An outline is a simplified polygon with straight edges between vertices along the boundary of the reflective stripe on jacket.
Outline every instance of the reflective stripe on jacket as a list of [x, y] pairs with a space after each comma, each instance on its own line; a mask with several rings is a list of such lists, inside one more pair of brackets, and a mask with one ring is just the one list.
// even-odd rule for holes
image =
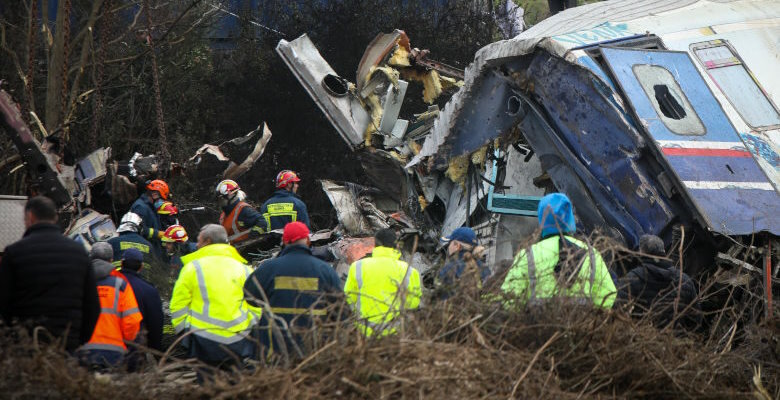
[[124, 353], [128, 350], [124, 342], [133, 341], [139, 332], [142, 317], [132, 288], [119, 271], [112, 271], [110, 275], [98, 281], [97, 287], [101, 308], [101, 312], [90, 341], [81, 348], [85, 350], [106, 350]]
[[[260, 215], [246, 202], [240, 201], [233, 206], [233, 207], [226, 216], [224, 209], [220, 215], [219, 222], [225, 228], [228, 235], [228, 240], [233, 244], [248, 239], [250, 231], [255, 231], [259, 233], [264, 233], [263, 227], [265, 223]], [[242, 215], [242, 211], [246, 211], [246, 215]]]
[[[525, 297], [530, 304], [538, 303], [541, 299], [557, 297], [566, 297], [578, 302], [592, 303], [603, 308], [611, 308], [615, 300], [616, 290], [608, 269], [600, 254], [588, 244], [568, 236], [561, 238], [557, 235], [553, 235], [519, 252], [501, 287], [503, 291]], [[559, 280], [556, 276], [555, 268], [559, 261], [559, 244], [561, 240], [565, 240], [581, 249], [585, 250], [578, 267], [577, 273], [569, 283], [568, 287], [559, 287]]]
[[421, 293], [421, 281], [419, 272], [400, 259], [401, 253], [393, 248], [378, 246], [374, 249], [371, 257], [354, 262], [350, 267], [344, 289], [347, 301], [353, 308], [360, 318], [358, 324], [367, 337], [375, 334], [386, 335], [395, 333], [397, 328], [397, 318], [401, 309], [415, 309], [419, 307]]
[[187, 330], [193, 330], [193, 334], [221, 344], [230, 344], [244, 339], [255, 322], [259, 310], [250, 307], [244, 300], [243, 287], [246, 280], [252, 271], [245, 261], [232, 246], [225, 244], [212, 244], [181, 258], [185, 263], [175, 284], [170, 304], [173, 325], [176, 332], [180, 333]]
[[284, 189], [279, 189], [261, 206], [260, 212], [265, 219], [267, 226], [267, 230], [283, 229], [286, 224], [292, 222], [299, 221], [310, 227], [310, 223], [306, 206], [294, 193]]

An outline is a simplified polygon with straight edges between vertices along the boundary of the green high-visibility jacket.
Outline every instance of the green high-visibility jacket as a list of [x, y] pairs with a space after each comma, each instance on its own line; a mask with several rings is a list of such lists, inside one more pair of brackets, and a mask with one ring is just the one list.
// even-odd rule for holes
[[397, 318], [401, 309], [415, 309], [419, 307], [421, 295], [421, 280], [419, 272], [400, 259], [402, 253], [392, 248], [378, 246], [373, 249], [371, 257], [356, 261], [350, 267], [344, 289], [347, 301], [359, 316], [358, 326], [366, 336], [394, 334], [397, 330]]
[[525, 300], [530, 304], [537, 303], [544, 299], [556, 297], [565, 297], [573, 299], [578, 302], [591, 302], [598, 307], [611, 308], [614, 302], [616, 294], [616, 289], [606, 265], [599, 252], [584, 242], [568, 236], [564, 238], [582, 249], [587, 250], [582, 258], [579, 270], [570, 287], [559, 287], [554, 271], [559, 259], [559, 235], [553, 235], [521, 251], [517, 254], [501, 288], [504, 292], [514, 294]]
[[170, 307], [174, 329], [178, 333], [190, 330], [197, 336], [222, 344], [232, 344], [247, 337], [260, 314], [260, 309], [252, 307], [244, 300], [243, 285], [252, 271], [245, 261], [233, 247], [227, 244], [211, 244], [181, 258], [184, 265], [174, 286]]

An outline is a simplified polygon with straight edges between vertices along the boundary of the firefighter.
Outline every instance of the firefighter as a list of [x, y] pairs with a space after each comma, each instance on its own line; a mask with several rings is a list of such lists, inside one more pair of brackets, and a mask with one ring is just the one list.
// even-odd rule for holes
[[218, 199], [218, 204], [222, 210], [219, 221], [228, 234], [228, 239], [231, 244], [235, 244], [248, 239], [251, 232], [262, 234], [266, 224], [261, 214], [247, 203], [243, 201], [245, 195], [240, 189], [237, 183], [232, 180], [223, 180], [216, 186], [216, 192]]
[[[178, 217], [179, 209], [171, 202], [160, 199], [155, 203], [156, 207], [156, 212], [158, 216], [161, 226], [161, 230], [165, 231], [164, 230], [173, 225], [179, 225]], [[159, 237], [162, 239], [162, 236]]]
[[394, 334], [397, 330], [399, 313], [403, 309], [415, 309], [419, 307], [421, 295], [421, 280], [420, 273], [405, 262], [400, 260], [401, 254], [396, 248], [396, 233], [391, 229], [381, 229], [375, 235], [375, 246], [370, 257], [354, 262], [350, 267], [344, 289], [347, 303], [351, 305], [359, 318], [357, 322], [358, 327], [365, 336]]
[[119, 266], [126, 250], [132, 248], [139, 250], [144, 256], [144, 262], [148, 268], [152, 264], [154, 259], [162, 260], [161, 254], [150, 242], [140, 235], [144, 227], [141, 216], [132, 212], [128, 212], [123, 216], [117, 229], [118, 236], [112, 238], [107, 241], [113, 248], [113, 257], [115, 266]]
[[139, 215], [142, 219], [145, 230], [141, 234], [148, 240], [153, 241], [158, 241], [162, 234], [160, 219], [156, 211], [155, 203], [159, 200], [169, 200], [170, 194], [169, 186], [163, 180], [152, 180], [146, 184], [145, 189], [146, 189], [132, 205], [130, 211]]
[[503, 291], [520, 297], [524, 301], [530, 304], [538, 304], [550, 298], [560, 298], [582, 304], [589, 304], [610, 309], [615, 301], [616, 289], [608, 269], [599, 252], [586, 242], [570, 236], [577, 230], [572, 204], [566, 195], [559, 193], [551, 193], [541, 199], [538, 208], [538, 219], [543, 234], [540, 242], [519, 251], [501, 287]]
[[311, 229], [311, 226], [306, 206], [302, 200], [297, 195], [300, 179], [295, 172], [288, 170], [284, 170], [279, 172], [275, 180], [275, 185], [277, 189], [271, 197], [265, 201], [261, 208], [260, 212], [266, 220], [267, 230], [272, 230], [283, 229], [285, 225], [291, 222], [301, 222]]
[[[283, 343], [291, 350], [293, 339], [299, 346], [302, 342], [298, 333], [312, 326], [311, 317], [322, 317], [328, 314], [327, 307], [334, 302], [336, 293], [341, 293], [342, 285], [339, 276], [329, 264], [312, 255], [309, 229], [302, 222], [293, 222], [284, 227], [283, 238], [284, 247], [277, 257], [264, 263], [247, 279], [244, 289], [248, 302], [258, 307], [266, 299], [274, 315], [285, 320], [286, 324], [277, 324], [278, 330], [273, 327], [269, 318], [264, 315], [259, 326], [260, 340], [271, 352]], [[281, 337], [273, 334], [280, 331]]]
[[103, 242], [98, 242], [91, 248], [90, 257], [93, 261], [93, 269], [97, 282], [97, 289], [101, 307], [101, 311], [90, 340], [79, 349], [77, 353], [81, 362], [90, 367], [103, 370], [117, 367], [124, 361], [128, 348], [126, 343], [134, 341], [140, 329], [142, 318], [133, 290], [122, 273], [109, 266], [114, 256], [111, 246]]
[[211, 365], [225, 367], [233, 361], [253, 356], [255, 347], [250, 337], [251, 331], [256, 322], [257, 310], [249, 306], [244, 299], [243, 286], [251, 271], [245, 260], [228, 242], [227, 233], [221, 225], [209, 224], [203, 227], [198, 236], [198, 250], [181, 258], [184, 265], [175, 284], [170, 302], [170, 308], [172, 323], [177, 334], [187, 334], [182, 342], [189, 356]]
[[197, 250], [196, 244], [190, 241], [185, 228], [180, 225], [172, 225], [166, 229], [161, 240], [164, 244], [169, 265], [173, 268], [177, 275], [182, 266], [181, 257]]

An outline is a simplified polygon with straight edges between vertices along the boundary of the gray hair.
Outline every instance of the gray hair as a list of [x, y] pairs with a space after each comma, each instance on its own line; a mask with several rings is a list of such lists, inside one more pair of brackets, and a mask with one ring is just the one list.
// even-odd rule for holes
[[113, 258], [113, 249], [111, 245], [106, 242], [97, 242], [92, 245], [89, 255], [91, 259], [98, 259], [111, 262]]
[[216, 224], [207, 224], [201, 228], [199, 235], [202, 235], [203, 238], [209, 240], [211, 244], [217, 244], [219, 243], [224, 244], [228, 243], [228, 236], [226, 231], [224, 227], [220, 225]]
[[646, 235], [648, 234], [640, 236], [639, 242], [639, 248], [640, 252], [650, 255], [665, 256], [665, 248], [664, 243], [661, 238], [655, 235]]

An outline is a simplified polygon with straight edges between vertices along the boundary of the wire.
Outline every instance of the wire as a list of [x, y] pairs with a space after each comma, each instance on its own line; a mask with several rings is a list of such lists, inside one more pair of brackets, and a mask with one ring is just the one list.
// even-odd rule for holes
[[[248, 18], [248, 22], [253, 25], [264, 29], [277, 34], [285, 38], [287, 35], [277, 30], [261, 24]], [[208, 5], [217, 10], [223, 12], [236, 18], [242, 18], [236, 14], [217, 6], [213, 4]]]

